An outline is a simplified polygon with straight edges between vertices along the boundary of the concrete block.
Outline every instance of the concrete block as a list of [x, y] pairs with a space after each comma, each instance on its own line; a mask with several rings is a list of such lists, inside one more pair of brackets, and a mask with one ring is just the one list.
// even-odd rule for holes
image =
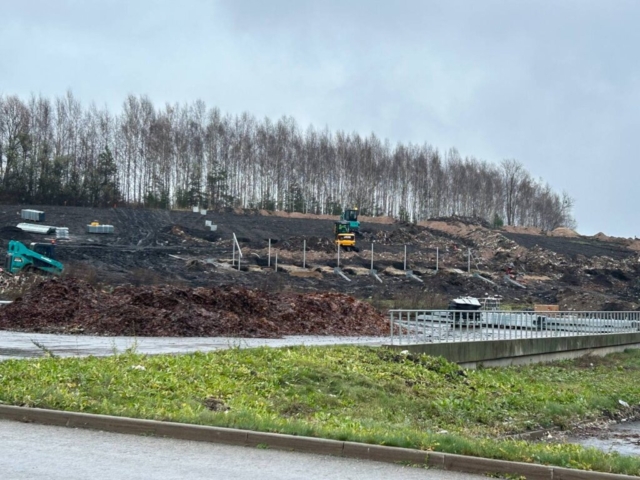
[[195, 441], [222, 443], [233, 445], [241, 445], [243, 446], [247, 444], [247, 439], [248, 431], [217, 427], [213, 427], [197, 425], [188, 425], [162, 422], [158, 422], [161, 424], [156, 426], [155, 435], [160, 436]]
[[65, 426], [68, 420], [68, 416], [62, 414], [66, 412], [53, 412], [54, 414], [47, 410], [24, 408], [4, 405], [0, 405], [0, 418], [28, 423], [39, 423], [49, 425]]
[[553, 469], [553, 480], [627, 480], [638, 479], [638, 477], [619, 474], [606, 473], [564, 468], [554, 467]]
[[427, 465], [430, 467], [441, 469], [445, 468], [444, 464], [444, 460], [446, 456], [445, 454], [436, 452], [428, 452]]
[[521, 476], [525, 476], [528, 480], [532, 479], [541, 480], [556, 480], [553, 474], [553, 469], [547, 466], [518, 462], [514, 462], [451, 454], [444, 454], [444, 468], [448, 470], [474, 473], [499, 474], [509, 474]]
[[237, 445], [246, 445], [247, 431], [225, 428], [183, 424], [131, 418], [58, 411], [7, 406], [0, 406], [0, 418], [25, 422], [68, 427], [92, 429], [127, 434], [162, 436], [194, 441], [216, 442]]
[[71, 415], [69, 418], [66, 426], [76, 428], [82, 428], [106, 431], [118, 433], [140, 435], [155, 435], [156, 431], [156, 427], [153, 422], [134, 419], [106, 416], [94, 416], [88, 417]]
[[343, 451], [343, 456], [350, 458], [354, 458], [363, 459], [367, 460], [370, 459], [370, 450], [372, 445], [350, 442], [346, 441], [348, 442], [344, 442]]
[[369, 445], [351, 442], [344, 442], [344, 457], [367, 459], [374, 461], [378, 461], [391, 463], [427, 464], [428, 460], [428, 452], [418, 450], [394, 447], [375, 445]]
[[300, 437], [296, 436], [271, 433], [253, 432], [249, 431], [247, 437], [247, 441], [246, 445], [255, 447], [259, 445], [264, 445], [270, 448], [286, 450], [292, 450], [311, 453], [328, 455], [341, 456], [343, 451], [343, 442], [340, 441], [308, 437]]

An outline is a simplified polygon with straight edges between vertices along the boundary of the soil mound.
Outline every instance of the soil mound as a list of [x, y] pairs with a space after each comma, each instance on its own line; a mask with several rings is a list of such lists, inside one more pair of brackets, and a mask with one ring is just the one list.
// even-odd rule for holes
[[558, 237], [562, 237], [575, 238], [580, 236], [577, 232], [571, 229], [564, 227], [559, 227], [549, 232], [549, 235]]
[[32, 238], [30, 234], [14, 226], [4, 226], [0, 228], [0, 239], [5, 240], [10, 240], [27, 241]]
[[97, 289], [79, 279], [49, 279], [36, 286], [21, 298], [0, 310], [0, 329], [64, 333], [79, 333], [100, 335], [173, 336], [183, 337], [220, 336], [275, 338], [285, 335], [314, 335], [381, 336], [389, 333], [386, 318], [368, 304], [343, 294], [331, 293], [296, 294], [274, 294], [237, 286], [205, 288], [187, 288], [168, 286], [117, 287], [110, 293]]

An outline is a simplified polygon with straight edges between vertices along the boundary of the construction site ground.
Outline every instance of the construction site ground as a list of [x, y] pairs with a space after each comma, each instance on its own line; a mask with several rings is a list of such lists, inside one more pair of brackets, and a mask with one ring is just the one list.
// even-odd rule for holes
[[[31, 289], [38, 279], [2, 274], [1, 289], [4, 299], [21, 299], [0, 312], [0, 328], [47, 331], [60, 331], [46, 325], [45, 316], [52, 325], [77, 310], [85, 320], [67, 326], [71, 331], [114, 335], [141, 334], [112, 327], [117, 318], [129, 324], [142, 315], [154, 319], [145, 335], [243, 335], [248, 332], [238, 328], [237, 318], [252, 318], [253, 337], [302, 334], [373, 335], [384, 332], [383, 321], [387, 308], [445, 308], [450, 299], [462, 295], [481, 297], [500, 295], [504, 305], [525, 309], [537, 304], [558, 304], [561, 310], [636, 310], [640, 305], [640, 241], [607, 237], [602, 234], [587, 238], [567, 229], [549, 232], [511, 227], [496, 230], [481, 220], [457, 217], [436, 219], [418, 224], [395, 222], [387, 217], [362, 219], [362, 234], [357, 240], [359, 251], [340, 253], [341, 276], [334, 271], [339, 259], [333, 240], [333, 217], [229, 209], [205, 214], [191, 212], [127, 208], [98, 209], [71, 207], [0, 205], [0, 241], [4, 250], [12, 238], [24, 243], [50, 241], [55, 235], [28, 234], [16, 228], [22, 207], [45, 211], [44, 224], [69, 228], [70, 239], [57, 241], [57, 258], [66, 266], [63, 277]], [[281, 327], [289, 318], [311, 312], [303, 332]], [[114, 226], [115, 234], [86, 234], [86, 226], [93, 221]], [[240, 268], [233, 261], [233, 233], [242, 249]], [[232, 324], [231, 331], [217, 330], [210, 325], [214, 318]], [[183, 322], [184, 330], [158, 327], [168, 320]], [[506, 268], [513, 263], [514, 281], [505, 280]], [[373, 267], [378, 273], [378, 279], [370, 274], [373, 246]], [[199, 318], [200, 323], [187, 325], [186, 318]], [[214, 232], [205, 224], [206, 220], [218, 226]], [[330, 317], [339, 317], [340, 322], [326, 323]]]

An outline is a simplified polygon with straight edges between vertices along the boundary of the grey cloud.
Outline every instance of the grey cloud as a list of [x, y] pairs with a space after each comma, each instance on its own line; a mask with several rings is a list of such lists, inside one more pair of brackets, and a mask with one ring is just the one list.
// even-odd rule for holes
[[428, 142], [441, 150], [456, 146], [461, 154], [497, 162], [504, 158], [516, 158], [559, 190], [565, 189], [576, 198], [576, 216], [582, 232], [635, 236], [640, 217], [635, 208], [635, 180], [640, 174], [635, 155], [639, 149], [640, 69], [638, 59], [640, 3], [633, 1], [497, 1], [299, 1], [109, 1], [42, 1], [2, 2], [3, 28], [0, 32], [0, 93], [59, 95], [69, 88], [84, 101], [119, 109], [127, 93], [148, 94], [156, 105], [201, 99], [230, 113], [250, 112], [259, 117], [293, 115], [304, 129], [307, 125], [376, 134], [394, 141]]

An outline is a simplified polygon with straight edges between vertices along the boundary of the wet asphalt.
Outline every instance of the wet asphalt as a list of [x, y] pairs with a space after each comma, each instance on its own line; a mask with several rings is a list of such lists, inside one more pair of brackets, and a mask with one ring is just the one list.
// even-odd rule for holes
[[310, 454], [140, 436], [30, 424], [0, 420], [0, 477], [7, 480], [70, 480], [101, 479], [105, 480], [174, 479], [278, 480], [365, 479], [370, 480], [407, 479], [477, 480], [487, 477], [475, 475], [367, 461]]
[[388, 337], [351, 337], [329, 336], [290, 336], [279, 339], [269, 339], [221, 337], [136, 337], [117, 337], [29, 333], [5, 331], [0, 330], [0, 361], [10, 359], [44, 357], [49, 352], [56, 356], [61, 357], [106, 356], [131, 350], [143, 354], [170, 354], [189, 353], [197, 351], [210, 351], [231, 348], [251, 348], [264, 346], [275, 347], [302, 345], [316, 346], [325, 345], [364, 345], [379, 346], [388, 342]]

